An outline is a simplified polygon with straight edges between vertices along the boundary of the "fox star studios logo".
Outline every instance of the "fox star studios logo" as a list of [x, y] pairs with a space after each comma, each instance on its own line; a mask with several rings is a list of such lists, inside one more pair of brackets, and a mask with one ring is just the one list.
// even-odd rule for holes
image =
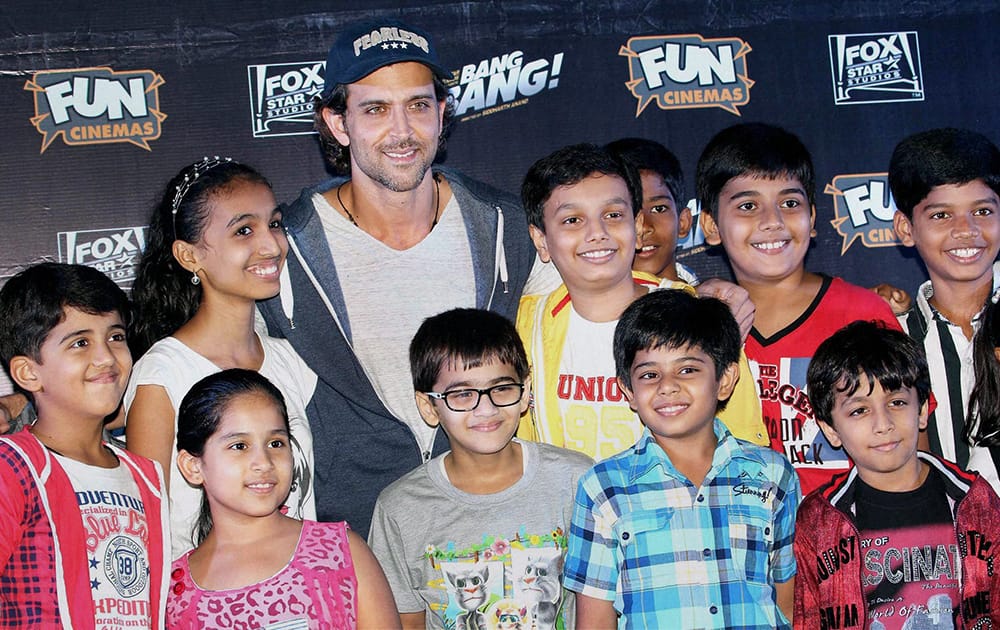
[[30, 121], [43, 136], [41, 152], [45, 151], [59, 135], [67, 145], [80, 145], [125, 142], [150, 150], [148, 142], [160, 137], [162, 121], [168, 116], [159, 111], [158, 87], [164, 83], [163, 78], [151, 70], [141, 70], [117, 72], [105, 67], [43, 71], [35, 73], [32, 79], [25, 83], [24, 89], [34, 93], [35, 115]]
[[58, 241], [59, 261], [70, 264], [80, 264], [95, 268], [103, 272], [120, 286], [126, 289], [130, 288], [134, 280], [140, 256], [145, 246], [145, 227], [127, 227], [123, 228], [62, 232], [57, 235]]
[[917, 33], [913, 31], [905, 32], [829, 35], [829, 43], [835, 104], [839, 105], [924, 100], [924, 87], [921, 68]]
[[740, 38], [706, 39], [696, 34], [631, 37], [618, 53], [628, 58], [630, 79], [625, 85], [638, 100], [636, 118], [653, 100], [663, 110], [717, 107], [739, 116], [738, 106], [749, 104], [749, 92], [754, 83], [747, 75], [747, 54], [753, 49]]
[[837, 175], [826, 187], [824, 192], [833, 196], [835, 217], [830, 223], [843, 238], [841, 253], [842, 257], [855, 240], [860, 239], [864, 247], [870, 248], [895, 246], [900, 244], [893, 228], [893, 216], [896, 210], [895, 204], [891, 197], [887, 181], [887, 173]]
[[516, 50], [463, 66], [460, 72], [456, 72], [457, 83], [448, 88], [456, 103], [455, 114], [463, 121], [482, 117], [527, 104], [529, 98], [545, 90], [554, 89], [558, 84], [564, 53], [560, 52], [553, 55], [551, 59], [539, 58], [526, 61], [523, 51]]
[[253, 65], [247, 67], [254, 138], [313, 134], [313, 98], [321, 93], [324, 83], [325, 61]]

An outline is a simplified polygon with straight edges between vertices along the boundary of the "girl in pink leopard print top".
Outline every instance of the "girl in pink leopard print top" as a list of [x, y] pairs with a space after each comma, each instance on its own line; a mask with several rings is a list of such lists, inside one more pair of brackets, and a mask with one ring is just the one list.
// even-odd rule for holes
[[172, 563], [166, 618], [166, 628], [238, 627], [263, 629], [280, 623], [283, 628], [339, 629], [344, 628], [400, 628], [400, 623], [385, 576], [364, 541], [342, 523], [319, 523], [288, 518], [280, 511], [291, 484], [292, 462], [287, 415], [282, 395], [266, 378], [252, 370], [230, 369], [209, 376], [195, 384], [180, 405], [177, 436], [178, 466], [188, 483], [204, 488], [204, 501], [198, 529], [199, 546]]

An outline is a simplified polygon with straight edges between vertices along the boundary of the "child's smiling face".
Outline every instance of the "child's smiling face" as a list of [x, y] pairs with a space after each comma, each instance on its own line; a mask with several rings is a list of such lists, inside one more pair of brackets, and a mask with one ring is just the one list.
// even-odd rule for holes
[[701, 218], [707, 241], [712, 245], [722, 244], [739, 283], [777, 282], [804, 271], [803, 262], [811, 241], [816, 212], [809, 204], [807, 192], [797, 178], [784, 175], [772, 178], [749, 175], [741, 175], [728, 181], [718, 194], [718, 207], [715, 217], [702, 213]]

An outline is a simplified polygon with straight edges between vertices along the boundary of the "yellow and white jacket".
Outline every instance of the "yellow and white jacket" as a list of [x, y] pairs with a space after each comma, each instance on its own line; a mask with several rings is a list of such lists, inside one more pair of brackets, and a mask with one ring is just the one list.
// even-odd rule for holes
[[[563, 447], [565, 434], [557, 394], [559, 367], [570, 318], [570, 296], [564, 284], [548, 295], [526, 295], [521, 298], [517, 315], [516, 326], [526, 349], [532, 371], [532, 403], [530, 412], [521, 419], [517, 434], [520, 438], [548, 443]], [[762, 446], [769, 446], [769, 438], [764, 425], [755, 381], [751, 373], [745, 353], [741, 350], [739, 365], [740, 379], [726, 408], [718, 415], [734, 436]], [[632, 272], [635, 282], [652, 290], [668, 288], [686, 290], [694, 293], [694, 288], [685, 283], [659, 279], [652, 275], [640, 272]], [[597, 455], [596, 444], [590, 446], [588, 454], [593, 457]]]

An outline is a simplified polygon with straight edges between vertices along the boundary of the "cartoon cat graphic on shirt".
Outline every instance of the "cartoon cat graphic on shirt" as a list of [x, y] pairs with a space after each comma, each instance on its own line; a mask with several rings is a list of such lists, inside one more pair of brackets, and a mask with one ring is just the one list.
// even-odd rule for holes
[[560, 581], [563, 561], [561, 554], [550, 556], [533, 555], [529, 553], [526, 558], [523, 573], [515, 579], [514, 593], [517, 600], [527, 605], [533, 628], [537, 630], [554, 630], [562, 593]]
[[455, 566], [442, 566], [443, 573], [451, 590], [455, 601], [464, 612], [457, 614], [455, 630], [487, 630], [486, 615], [477, 609], [485, 604], [488, 598], [487, 583], [489, 579], [489, 565], [478, 563]]

